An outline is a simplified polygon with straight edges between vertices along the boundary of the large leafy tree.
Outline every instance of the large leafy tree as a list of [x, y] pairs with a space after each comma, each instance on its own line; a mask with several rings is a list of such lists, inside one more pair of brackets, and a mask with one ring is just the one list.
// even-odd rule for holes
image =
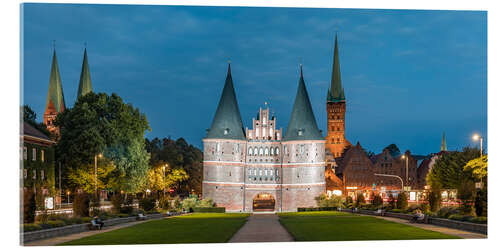
[[464, 167], [464, 171], [472, 171], [472, 173], [473, 177], [479, 180], [483, 180], [482, 179], [487, 176], [487, 168], [488, 162], [487, 155], [483, 155], [482, 158], [480, 157], [470, 160]]
[[461, 152], [457, 151], [452, 152], [448, 152], [444, 154], [437, 160], [436, 160], [435, 164], [429, 172], [427, 176], [427, 181], [432, 189], [458, 189], [465, 180], [469, 180], [473, 178], [472, 171], [468, 170], [464, 170], [464, 166], [471, 160], [479, 157], [480, 155], [479, 149], [466, 147]]
[[193, 191], [196, 193], [201, 193], [202, 181], [202, 152], [197, 148], [189, 144], [182, 138], [175, 140], [168, 138], [159, 139], [158, 137], [151, 140], [146, 140], [147, 149], [151, 154], [150, 166], [159, 166], [165, 163], [172, 169], [180, 169], [184, 170], [189, 178], [180, 180], [180, 179], [169, 187], [174, 187], [179, 193], [189, 193]]
[[182, 168], [173, 168], [168, 165], [164, 164], [159, 164], [154, 166], [150, 169], [148, 173], [148, 177], [147, 188], [154, 192], [158, 192], [169, 189], [175, 186], [179, 183], [188, 179], [189, 177], [185, 170]]
[[78, 98], [73, 108], [67, 109], [58, 115], [55, 123], [60, 129], [61, 137], [56, 149], [59, 157], [66, 171], [63, 171], [71, 186], [81, 188], [87, 191], [92, 190], [94, 181], [93, 168], [96, 155], [102, 155], [98, 162], [100, 187], [134, 193], [139, 191], [146, 181], [149, 167], [149, 154], [146, 150], [144, 138], [145, 131], [150, 129], [145, 115], [131, 105], [126, 103], [116, 94], [109, 95], [102, 93], [98, 94], [91, 92]]

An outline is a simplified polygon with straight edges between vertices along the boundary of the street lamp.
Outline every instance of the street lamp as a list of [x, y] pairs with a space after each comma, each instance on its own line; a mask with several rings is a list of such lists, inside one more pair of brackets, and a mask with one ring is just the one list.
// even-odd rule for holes
[[384, 174], [380, 174], [374, 173], [375, 176], [380, 176], [389, 177], [398, 178], [401, 182], [402, 187], [402, 191], [404, 191], [404, 186], [403, 181], [401, 177], [397, 175]]
[[165, 183], [165, 171], [167, 166], [168, 168], [168, 164], [166, 164], [162, 167], [163, 171], [163, 195], [165, 198], [165, 191], [166, 193], [165, 188], [166, 190]]
[[94, 168], [95, 172], [94, 174], [95, 187], [95, 191], [96, 199], [98, 199], [97, 184], [97, 157], [102, 158], [102, 154], [100, 153], [97, 155], [95, 155], [95, 170]]
[[[472, 138], [472, 139], [476, 141], [479, 140], [480, 140], [480, 163], [482, 166], [482, 160], [483, 162], [482, 157], [483, 157], [482, 154], [483, 148], [482, 150], [483, 138], [478, 134], [474, 134]], [[480, 185], [482, 188], [482, 177], [480, 180]]]
[[401, 158], [406, 160], [406, 184], [408, 187], [408, 157], [406, 155], [402, 155]]

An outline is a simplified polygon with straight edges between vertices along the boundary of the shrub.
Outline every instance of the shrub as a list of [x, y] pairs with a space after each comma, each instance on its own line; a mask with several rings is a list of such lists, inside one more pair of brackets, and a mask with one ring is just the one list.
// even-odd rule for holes
[[400, 193], [399, 193], [396, 204], [396, 206], [398, 209], [405, 210], [408, 208], [408, 204], [407, 197], [405, 193], [406, 192], [402, 192]]
[[412, 212], [420, 208], [420, 206], [416, 204], [414, 204], [410, 205], [407, 209], [406, 208], [407, 212]]
[[441, 195], [439, 191], [435, 190], [431, 190], [428, 195], [427, 199], [428, 199], [430, 211], [435, 212], [436, 212], [440, 209], [441, 201]]
[[197, 207], [199, 203], [199, 200], [197, 198], [193, 197], [194, 198], [185, 198], [182, 202], [181, 204], [182, 208], [186, 210], [187, 211], [192, 211], [193, 206], [194, 207]]
[[162, 197], [160, 198], [158, 203], [160, 208], [167, 210], [171, 208], [171, 199], [167, 197]]
[[64, 221], [60, 220], [56, 220], [52, 221], [47, 221], [46, 224], [50, 225], [51, 228], [60, 227], [65, 226], [66, 225]]
[[181, 200], [179, 196], [176, 196], [174, 199], [174, 204], [173, 204], [175, 209], [179, 209], [183, 207], [182, 206]]
[[395, 208], [397, 209], [393, 209], [389, 211], [391, 212], [396, 213], [404, 213], [405, 211], [401, 209]]
[[347, 196], [346, 200], [345, 201], [346, 208], [350, 203], [351, 205], [353, 202], [353, 200], [351, 196]]
[[396, 200], [395, 200], [393, 195], [391, 194], [390, 193], [388, 197], [389, 207], [391, 209], [395, 209], [396, 207]]
[[487, 212], [487, 193], [486, 188], [480, 189], [482, 190], [477, 191], [475, 201], [474, 200], [474, 205], [475, 211], [477, 216], [486, 216]]
[[28, 232], [33, 231], [40, 230], [43, 228], [39, 225], [34, 223], [27, 223], [23, 224], [23, 230], [24, 232]]
[[360, 207], [362, 203], [365, 203], [364, 195], [362, 193], [358, 193], [356, 199], [355, 207], [359, 207], [358, 208]]
[[112, 211], [115, 213], [120, 213], [122, 206], [122, 205], [124, 202], [124, 197], [120, 193], [116, 193], [112, 196], [111, 200], [112, 206]]
[[379, 207], [379, 206], [383, 205], [383, 200], [381, 196], [379, 195], [381, 194], [376, 194], [378, 195], [375, 195], [372, 201], [372, 203], [375, 207]]
[[448, 219], [462, 221], [462, 220], [464, 216], [457, 214], [451, 214], [448, 218]]
[[419, 207], [419, 208], [423, 213], [428, 212], [430, 212], [429, 204], [426, 203], [422, 203]]
[[470, 221], [470, 222], [482, 224], [486, 224], [487, 222], [487, 217], [474, 217], [476, 218], [472, 218]]
[[194, 207], [193, 210], [193, 212], [206, 213], [225, 213], [225, 207]]
[[474, 182], [471, 180], [467, 179], [463, 181], [462, 181], [458, 187], [457, 192], [457, 198], [461, 200], [460, 205], [460, 209], [463, 215], [472, 215], [474, 211], [473, 203], [475, 199]]
[[197, 207], [210, 208], [211, 208], [215, 207], [215, 204], [213, 200], [209, 198], [207, 198], [200, 200], [200, 201]]
[[342, 196], [333, 195], [330, 197], [329, 197], [324, 193], [317, 197], [315, 197], [315, 199], [318, 206], [319, 207], [343, 207], [343, 205], [344, 201]]
[[443, 218], [447, 218], [452, 215], [455, 214], [459, 214], [459, 212], [457, 208], [455, 207], [443, 207], [437, 212], [437, 216]]
[[90, 202], [88, 194], [84, 193], [78, 193], [80, 194], [76, 194], [73, 203], [73, 211], [74, 215], [82, 217], [89, 216], [89, 208]]
[[151, 211], [155, 208], [156, 204], [156, 199], [151, 197], [152, 198], [148, 197], [141, 199], [139, 202], [139, 207], [146, 211]]
[[35, 196], [31, 190], [25, 190], [23, 194], [23, 219], [24, 223], [33, 223], [35, 220], [36, 209], [36, 205]]

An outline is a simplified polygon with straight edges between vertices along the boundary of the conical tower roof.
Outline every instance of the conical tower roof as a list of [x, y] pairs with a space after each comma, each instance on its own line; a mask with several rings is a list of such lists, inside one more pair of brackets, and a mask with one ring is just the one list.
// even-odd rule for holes
[[77, 97], [78, 98], [90, 92], [92, 92], [92, 85], [89, 68], [88, 61], [86, 47], [84, 51], [84, 56], [80, 78]]
[[441, 146], [441, 150], [439, 151], [447, 151], [447, 148], [445, 136], [445, 132], [443, 132]]
[[345, 98], [344, 91], [341, 80], [341, 76], [339, 59], [338, 46], [337, 36], [336, 34], [335, 39], [334, 54], [332, 72], [331, 85], [329, 91], [330, 92], [327, 99], [328, 102], [338, 102], [345, 101]]
[[283, 141], [300, 140], [322, 140], [324, 139], [317, 125], [308, 94], [305, 84], [303, 76], [302, 65], [300, 68], [300, 78], [296, 96], [289, 122]]
[[58, 66], [58, 63], [55, 49], [54, 49], [52, 61], [51, 71], [49, 81], [49, 85], [46, 103], [46, 111], [52, 102], [52, 106], [53, 105], [57, 112], [63, 112], [65, 108], [65, 103], [62, 86], [62, 83]]
[[207, 134], [206, 138], [229, 139], [237, 139], [244, 140], [246, 138], [240, 113], [237, 101], [232, 78], [231, 73], [231, 68], [229, 63], [228, 71], [225, 83], [219, 103], [211, 126]]

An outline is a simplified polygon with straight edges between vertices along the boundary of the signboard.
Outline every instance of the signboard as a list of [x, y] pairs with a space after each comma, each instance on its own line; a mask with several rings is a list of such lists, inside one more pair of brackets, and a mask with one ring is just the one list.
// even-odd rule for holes
[[346, 187], [346, 189], [351, 190], [357, 189], [357, 187]]
[[411, 190], [411, 186], [405, 186], [404, 189], [404, 191], [410, 191]]
[[372, 187], [373, 191], [377, 190], [376, 189], [376, 184], [374, 183], [373, 182]]
[[386, 187], [384, 186], [381, 187], [381, 192], [385, 192], [386, 191]]
[[45, 208], [48, 209], [54, 209], [54, 206], [53, 197], [46, 197], [45, 200]]
[[170, 194], [174, 193], [175, 190], [172, 188], [170, 188], [169, 191], [169, 193], [172, 193]]

